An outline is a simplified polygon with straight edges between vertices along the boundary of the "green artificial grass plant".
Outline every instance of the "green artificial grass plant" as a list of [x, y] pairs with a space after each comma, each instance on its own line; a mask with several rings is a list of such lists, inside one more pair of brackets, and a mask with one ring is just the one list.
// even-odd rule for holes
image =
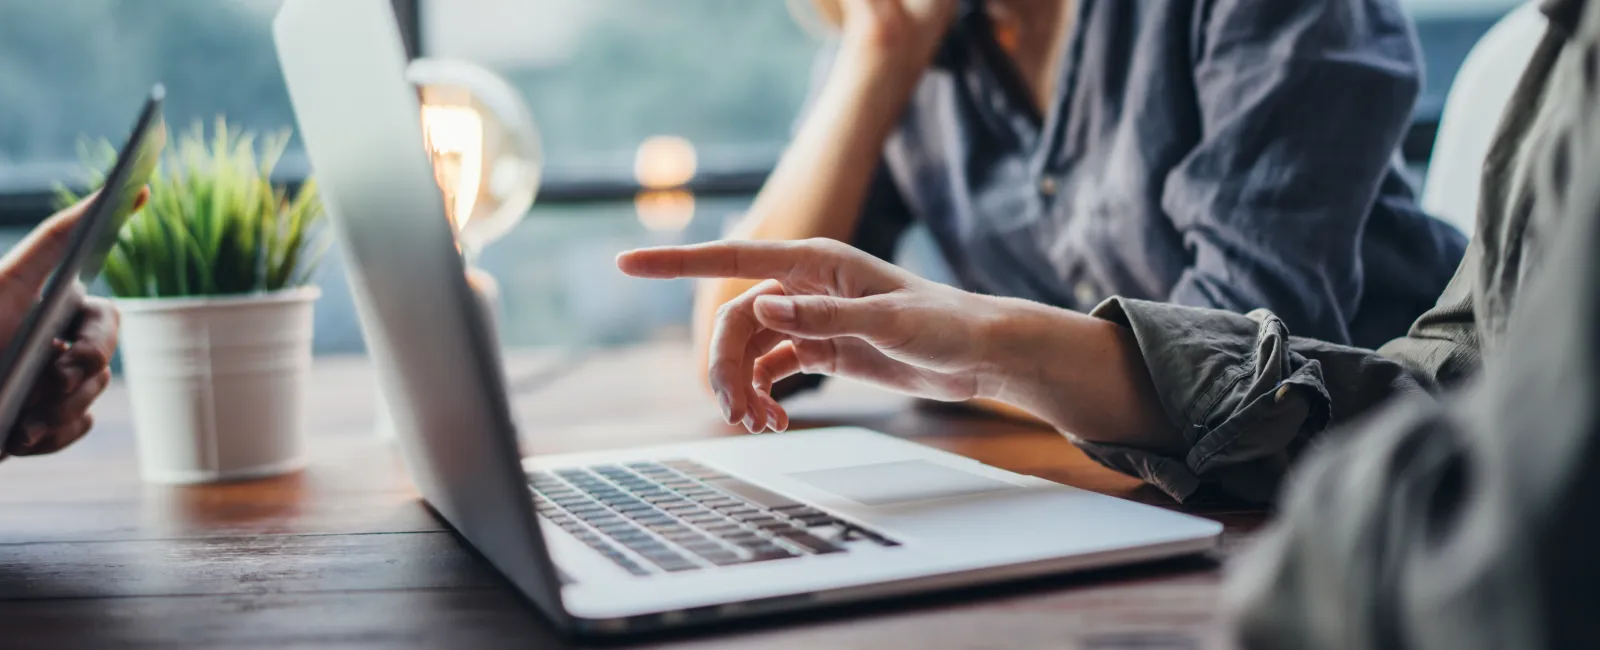
[[[120, 298], [161, 298], [242, 294], [277, 291], [306, 285], [331, 240], [323, 224], [325, 213], [314, 182], [308, 178], [291, 197], [286, 187], [272, 185], [271, 174], [291, 139], [286, 131], [266, 138], [232, 128], [220, 117], [209, 136], [199, 122], [172, 144], [152, 177], [150, 201], [123, 227], [101, 273], [113, 295]], [[116, 150], [105, 142], [80, 144], [80, 154], [91, 171], [88, 179], [91, 190], [101, 187]], [[81, 198], [70, 190], [58, 188], [61, 205], [69, 205]]]

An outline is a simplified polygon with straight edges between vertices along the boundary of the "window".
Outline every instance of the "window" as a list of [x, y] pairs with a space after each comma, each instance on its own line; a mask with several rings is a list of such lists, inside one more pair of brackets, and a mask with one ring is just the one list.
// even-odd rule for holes
[[[743, 210], [749, 198], [701, 198], [685, 213], [680, 206], [650, 222], [625, 194], [616, 201], [563, 205], [564, 187], [631, 187], [634, 151], [650, 135], [677, 135], [695, 144], [700, 176], [739, 176], [751, 188], [778, 156], [806, 90], [816, 41], [802, 32], [779, 0], [415, 0], [425, 54], [469, 59], [496, 69], [524, 91], [542, 130], [548, 164], [543, 198], [521, 227], [485, 252], [480, 263], [499, 278], [506, 298], [501, 330], [509, 344], [602, 343], [639, 340], [686, 321], [689, 284], [631, 283], [615, 272], [610, 261], [617, 250], [641, 245], [716, 238], [727, 219]], [[168, 118], [175, 126], [220, 115], [249, 128], [271, 130], [292, 126], [292, 115], [273, 51], [270, 24], [280, 0], [0, 0], [0, 159], [0, 208], [6, 196], [30, 195], [42, 199], [52, 185], [76, 176], [76, 143], [83, 137], [119, 137], [148, 85], [158, 80], [168, 85]], [[347, 352], [362, 349], [339, 258], [331, 256], [319, 276], [326, 295], [318, 307], [318, 352]], [[0, 245], [17, 241], [23, 228], [0, 232]], [[305, 164], [291, 153], [283, 168], [304, 173]]]
[[220, 115], [249, 128], [275, 130], [292, 126], [292, 114], [273, 51], [269, 25], [278, 0], [73, 0], [66, 2], [0, 0], [0, 194], [47, 191], [52, 184], [73, 178], [77, 164], [76, 145], [83, 136], [123, 138], [136, 111], [152, 83], [162, 81], [168, 86], [167, 115], [175, 127]]
[[694, 143], [701, 169], [711, 172], [770, 166], [781, 150], [808, 85], [812, 58], [819, 44], [798, 27], [781, 0], [424, 0], [421, 7], [421, 47], [425, 55], [474, 61], [497, 70], [522, 90], [540, 126], [552, 173], [559, 178], [629, 175], [636, 147], [650, 136], [675, 135]]
[[[564, 183], [632, 185], [633, 161], [640, 144], [655, 136], [681, 137], [694, 145], [698, 178], [743, 177], [742, 187], [751, 191], [781, 153], [809, 84], [813, 57], [820, 43], [796, 24], [780, 0], [425, 0], [420, 4], [421, 48], [425, 56], [471, 60], [496, 70], [522, 91], [540, 128], [547, 159], [546, 188], [558, 192]], [[688, 320], [690, 282], [645, 283], [620, 277], [610, 262], [616, 252], [630, 247], [717, 238], [727, 221], [745, 208], [748, 198], [699, 199], [690, 208], [661, 213], [626, 202], [562, 207], [543, 200], [520, 228], [485, 252], [481, 263], [501, 280], [505, 294], [503, 332], [509, 344], [628, 342], [661, 335], [663, 328], [680, 330]]]
[[1522, 0], [1400, 0], [1414, 21], [1421, 46], [1425, 77], [1424, 89], [1415, 109], [1417, 124], [1404, 145], [1407, 159], [1424, 166], [1431, 150], [1439, 119], [1456, 72], [1474, 45], [1499, 19], [1512, 9], [1522, 4]]
[[[500, 328], [509, 345], [602, 344], [636, 341], [686, 327], [691, 284], [638, 282], [619, 277], [610, 264], [614, 252], [628, 247], [712, 239], [746, 207], [750, 193], [781, 151], [806, 91], [819, 41], [794, 23], [785, 0], [395, 0], [416, 22], [423, 55], [467, 59], [496, 69], [523, 92], [541, 128], [548, 164], [540, 202], [519, 228], [486, 250], [480, 263], [500, 280], [505, 305]], [[273, 51], [270, 22], [280, 0], [0, 0], [0, 220], [38, 219], [50, 185], [73, 178], [79, 137], [120, 136], [148, 84], [161, 80], [169, 89], [168, 115], [175, 126], [220, 115], [251, 129], [271, 130], [292, 126], [292, 115]], [[1417, 22], [1429, 76], [1408, 154], [1425, 161], [1436, 120], [1455, 70], [1476, 40], [1518, 0], [1400, 0]], [[694, 144], [700, 180], [720, 180], [721, 197], [698, 196], [691, 206], [636, 206], [631, 196], [633, 159], [642, 141], [657, 135], [678, 136]], [[348, 352], [362, 349], [339, 259], [330, 258], [319, 277], [326, 294], [318, 309], [318, 352]], [[16, 241], [23, 228], [0, 229], [0, 246]], [[303, 174], [304, 160], [290, 154], [283, 170]]]

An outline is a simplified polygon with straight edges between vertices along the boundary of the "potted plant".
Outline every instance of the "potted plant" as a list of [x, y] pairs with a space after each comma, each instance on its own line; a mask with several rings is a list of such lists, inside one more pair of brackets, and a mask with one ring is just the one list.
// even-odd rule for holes
[[[124, 226], [103, 268], [102, 278], [122, 315], [121, 356], [132, 399], [142, 477], [157, 483], [190, 483], [265, 477], [301, 468], [307, 382], [312, 360], [313, 306], [321, 291], [310, 284], [312, 272], [330, 242], [315, 184], [308, 179], [294, 192], [272, 183], [271, 176], [290, 139], [287, 132], [264, 138], [232, 128], [220, 118], [209, 135], [200, 124], [176, 139], [154, 174], [149, 203]], [[113, 149], [106, 144], [84, 152], [92, 169], [102, 169]], [[90, 187], [103, 183], [103, 173], [91, 171]], [[69, 203], [78, 197], [62, 189], [59, 199]]]

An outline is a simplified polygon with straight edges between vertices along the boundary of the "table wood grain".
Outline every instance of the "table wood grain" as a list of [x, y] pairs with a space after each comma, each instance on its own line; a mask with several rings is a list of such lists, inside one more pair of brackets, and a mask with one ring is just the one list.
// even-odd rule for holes
[[[421, 506], [390, 443], [373, 432], [374, 382], [366, 361], [355, 357], [318, 359], [313, 381], [309, 468], [302, 472], [268, 480], [194, 487], [145, 486], [138, 478], [127, 393], [116, 384], [96, 408], [97, 430], [80, 444], [54, 457], [9, 460], [0, 465], [0, 648], [565, 648], [594, 643], [561, 638], [496, 574]], [[1246, 541], [1264, 518], [1260, 512], [1188, 508], [1228, 526], [1223, 551], [1213, 556], [1036, 580], [630, 641], [628, 646], [656, 648], [1060, 648], [1157, 650], [1225, 647], [1217, 610], [1221, 560]], [[525, 453], [555, 453], [740, 435], [717, 421], [710, 400], [701, 394], [684, 344], [663, 343], [598, 352], [521, 352], [508, 355], [508, 373]], [[831, 382], [823, 391], [797, 399], [792, 408], [797, 426], [852, 424], [870, 427], [1023, 473], [1164, 507], [1178, 507], [1157, 491], [1095, 465], [1052, 430], [947, 406], [932, 406], [846, 382]]]

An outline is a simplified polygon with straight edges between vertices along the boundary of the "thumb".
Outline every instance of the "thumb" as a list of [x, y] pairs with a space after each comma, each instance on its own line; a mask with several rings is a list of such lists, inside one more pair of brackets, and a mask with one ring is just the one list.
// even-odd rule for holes
[[890, 303], [869, 298], [849, 299], [824, 296], [774, 296], [757, 297], [754, 310], [758, 321], [767, 328], [796, 337], [807, 339], [822, 339], [850, 336], [860, 338], [876, 345], [905, 338], [905, 333], [898, 331], [899, 318]]

